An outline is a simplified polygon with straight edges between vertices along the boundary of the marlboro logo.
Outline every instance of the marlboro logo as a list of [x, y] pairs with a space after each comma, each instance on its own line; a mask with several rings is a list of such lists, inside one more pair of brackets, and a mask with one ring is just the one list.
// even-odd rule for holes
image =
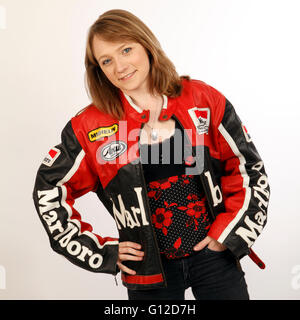
[[52, 166], [55, 161], [59, 156], [61, 152], [60, 150], [54, 147], [54, 148], [51, 149], [45, 157], [42, 163], [47, 166]]
[[193, 107], [195, 108], [188, 109], [189, 114], [191, 117], [196, 128], [197, 133], [200, 135], [206, 133], [204, 134], [208, 134], [209, 125], [210, 121], [210, 109], [208, 108], [203, 108]]

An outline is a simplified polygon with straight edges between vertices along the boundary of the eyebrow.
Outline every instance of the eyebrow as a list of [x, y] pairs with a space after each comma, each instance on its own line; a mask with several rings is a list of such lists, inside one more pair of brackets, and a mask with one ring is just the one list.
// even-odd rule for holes
[[[106, 54], [102, 55], [99, 57], [95, 59], [99, 62], [99, 60], [103, 58], [103, 57], [110, 56]], [[127, 45], [127, 43], [123, 43], [122, 45], [115, 50], [116, 51], [120, 50], [120, 49], [126, 45]]]

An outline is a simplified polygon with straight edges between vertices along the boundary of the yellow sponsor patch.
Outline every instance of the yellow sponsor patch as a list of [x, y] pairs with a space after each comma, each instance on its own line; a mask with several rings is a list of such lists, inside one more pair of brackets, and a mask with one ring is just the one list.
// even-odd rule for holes
[[115, 124], [114, 125], [106, 127], [101, 127], [93, 130], [88, 133], [89, 140], [92, 142], [96, 141], [104, 137], [113, 135], [114, 134], [118, 131], [118, 126], [119, 125]]

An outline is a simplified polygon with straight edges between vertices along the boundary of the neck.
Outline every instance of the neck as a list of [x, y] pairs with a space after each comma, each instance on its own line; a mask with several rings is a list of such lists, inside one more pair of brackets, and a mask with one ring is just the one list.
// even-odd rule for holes
[[163, 103], [163, 96], [157, 93], [151, 94], [151, 93], [147, 91], [143, 92], [137, 92], [131, 93], [133, 92], [128, 93], [124, 91], [124, 93], [128, 95], [131, 99], [135, 105], [136, 105], [142, 109], [148, 109], [151, 111], [161, 107]]

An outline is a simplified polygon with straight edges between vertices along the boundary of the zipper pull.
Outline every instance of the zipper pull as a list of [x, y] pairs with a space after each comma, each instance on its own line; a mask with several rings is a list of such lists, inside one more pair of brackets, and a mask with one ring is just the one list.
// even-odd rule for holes
[[114, 276], [115, 280], [116, 286], [118, 286], [117, 278], [116, 275]]

